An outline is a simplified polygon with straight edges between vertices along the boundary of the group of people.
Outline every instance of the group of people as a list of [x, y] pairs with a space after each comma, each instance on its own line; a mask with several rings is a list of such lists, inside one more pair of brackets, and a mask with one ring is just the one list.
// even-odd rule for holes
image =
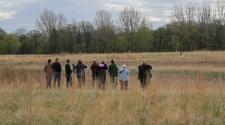
[[[94, 58], [93, 62], [90, 67], [92, 80], [92, 86], [96, 88], [96, 87], [100, 89], [105, 90], [106, 86], [106, 79], [107, 71], [108, 71], [110, 78], [112, 88], [117, 88], [117, 84], [118, 79], [120, 81], [121, 89], [123, 90], [127, 90], [128, 88], [129, 71], [126, 65], [124, 63], [119, 69], [118, 67], [114, 60], [111, 60], [111, 64], [108, 66], [103, 60], [100, 64]], [[72, 64], [72, 68], [69, 60], [67, 60], [65, 66], [66, 87], [68, 88], [72, 87], [72, 76], [73, 72], [76, 75], [77, 79], [77, 87], [80, 88], [84, 86], [86, 77], [85, 72], [87, 68], [87, 66], [83, 64], [81, 60], [78, 60], [77, 64]], [[47, 88], [51, 88], [52, 79], [53, 77], [54, 81], [53, 87], [57, 87], [60, 88], [61, 82], [61, 76], [62, 68], [58, 58], [56, 58], [54, 63], [53, 64], [49, 58], [48, 61], [44, 68], [44, 69], [46, 76], [46, 86]], [[138, 78], [140, 81], [141, 86], [144, 90], [146, 88], [148, 83], [150, 82], [152, 66], [144, 62], [137, 68], [139, 69], [138, 74]]]

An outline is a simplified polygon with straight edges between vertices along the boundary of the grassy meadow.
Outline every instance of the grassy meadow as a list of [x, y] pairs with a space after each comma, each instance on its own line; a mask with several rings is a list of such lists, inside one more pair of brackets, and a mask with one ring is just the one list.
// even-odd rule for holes
[[[203, 52], [190, 52], [184, 53], [184, 58], [181, 60], [178, 53], [135, 53], [113, 54], [82, 54], [38, 55], [0, 55], [0, 124], [3, 125], [225, 125], [225, 52], [211, 52], [205, 51]], [[67, 59], [70, 59], [72, 63], [76, 63], [79, 58], [89, 67], [93, 59], [100, 61], [104, 60], [108, 65], [111, 59], [115, 59], [118, 65], [127, 64], [130, 71], [129, 87], [127, 91], [121, 91], [118, 85], [117, 89], [112, 89], [110, 83], [109, 79], [107, 79], [107, 89], [103, 91], [91, 87], [90, 69], [87, 69], [85, 86], [80, 90], [76, 88], [76, 78], [73, 76], [73, 88], [67, 90], [65, 86], [64, 64]], [[44, 66], [49, 58], [53, 60], [58, 57], [63, 66], [62, 81], [62, 86], [59, 90], [55, 88], [48, 90], [45, 87], [45, 76], [43, 70]], [[144, 60], [153, 66], [153, 77], [149, 86], [146, 91], [141, 91], [137, 76], [137, 66]]]

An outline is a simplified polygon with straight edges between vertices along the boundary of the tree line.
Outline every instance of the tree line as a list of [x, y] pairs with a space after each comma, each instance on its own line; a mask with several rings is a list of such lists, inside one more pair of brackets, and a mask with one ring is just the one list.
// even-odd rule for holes
[[174, 9], [171, 13], [171, 19], [170, 23], [156, 29], [151, 29], [151, 24], [148, 18], [140, 11], [134, 8], [125, 8], [119, 15], [117, 21], [113, 20], [112, 15], [109, 11], [103, 10], [96, 12], [95, 20], [92, 22], [88, 21], [84, 21], [68, 23], [64, 15], [56, 13], [50, 10], [44, 9], [36, 21], [37, 30], [27, 31], [23, 28], [17, 29], [15, 33], [11, 34], [7, 34], [4, 30], [0, 29], [0, 54], [42, 54], [65, 53], [93, 53], [130, 52], [154, 52], [183, 51], [208, 50], [225, 50], [225, 5], [219, 2], [214, 6], [203, 2], [202, 6], [197, 6], [190, 2], [181, 5], [175, 5]]

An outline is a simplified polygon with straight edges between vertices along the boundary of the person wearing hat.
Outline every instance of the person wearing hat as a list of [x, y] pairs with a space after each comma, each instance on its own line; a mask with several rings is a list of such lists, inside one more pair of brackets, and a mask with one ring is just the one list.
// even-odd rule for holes
[[121, 90], [128, 90], [128, 81], [129, 77], [128, 79], [129, 75], [129, 72], [126, 65], [124, 64], [123, 64], [119, 71], [119, 78], [121, 85]]

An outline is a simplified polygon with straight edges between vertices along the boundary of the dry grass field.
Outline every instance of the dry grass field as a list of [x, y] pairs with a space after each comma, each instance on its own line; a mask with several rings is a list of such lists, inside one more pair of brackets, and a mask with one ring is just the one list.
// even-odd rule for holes
[[[183, 61], [179, 57], [179, 53], [146, 53], [102, 54], [81, 54], [71, 55], [67, 54], [55, 55], [0, 55], [0, 124], [3, 125], [225, 125], [225, 52], [206, 52], [192, 52], [184, 53]], [[118, 88], [113, 90], [108, 79], [107, 82], [107, 90], [103, 91], [95, 89], [91, 87], [90, 73], [90, 69], [87, 70], [87, 80], [85, 86], [80, 90], [76, 88], [76, 77], [73, 78], [73, 88], [66, 90], [65, 85], [64, 71], [62, 74], [62, 87], [58, 89], [45, 90], [45, 76], [43, 72], [43, 68], [48, 58], [53, 60], [57, 57], [60, 58], [64, 70], [64, 63], [68, 58], [75, 64], [79, 58], [89, 67], [93, 59], [100, 61], [105, 60], [108, 65], [111, 59], [115, 59], [118, 65], [127, 64], [130, 71], [129, 87], [129, 91], [122, 91]], [[141, 91], [137, 77], [137, 67], [143, 59], [153, 66], [153, 77], [149, 86], [146, 91]]]

